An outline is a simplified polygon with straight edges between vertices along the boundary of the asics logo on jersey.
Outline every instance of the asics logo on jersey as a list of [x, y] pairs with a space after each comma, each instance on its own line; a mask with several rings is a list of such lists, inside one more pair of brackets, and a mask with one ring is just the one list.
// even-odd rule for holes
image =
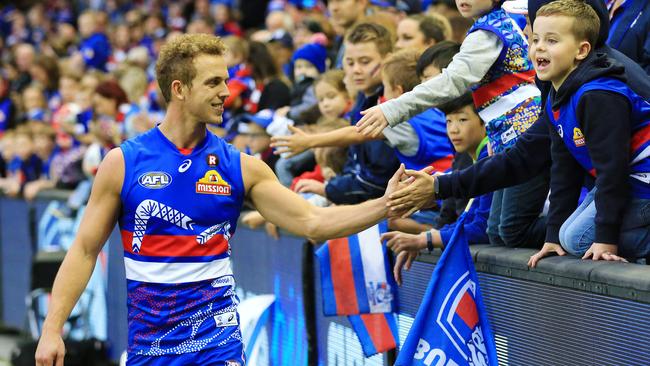
[[179, 166], [178, 171], [178, 172], [183, 173], [188, 170], [192, 163], [192, 160], [188, 159], [187, 159], [183, 161], [183, 163]]

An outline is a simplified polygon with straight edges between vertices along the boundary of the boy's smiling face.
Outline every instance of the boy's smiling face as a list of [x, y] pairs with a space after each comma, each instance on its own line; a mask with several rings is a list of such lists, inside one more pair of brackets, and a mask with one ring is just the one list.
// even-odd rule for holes
[[344, 69], [346, 76], [353, 84], [354, 88], [362, 92], [367, 95], [373, 94], [377, 88], [382, 82], [380, 73], [382, 57], [375, 43], [371, 42], [351, 43], [346, 41], [345, 45], [344, 64]]
[[574, 18], [560, 15], [552, 16], [540, 16], [535, 19], [530, 45], [529, 54], [539, 79], [545, 81], [551, 81], [557, 91], [564, 81], [573, 70], [578, 66], [579, 62], [585, 59], [589, 54], [591, 47], [588, 41], [576, 39], [572, 30]]
[[494, 0], [455, 0], [457, 8], [461, 14], [465, 18], [477, 18], [482, 16], [490, 11], [494, 6]]

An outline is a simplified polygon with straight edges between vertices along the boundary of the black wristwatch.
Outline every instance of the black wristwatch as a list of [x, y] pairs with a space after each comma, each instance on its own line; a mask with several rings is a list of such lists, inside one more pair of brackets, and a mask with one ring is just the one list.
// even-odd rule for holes
[[437, 178], [435, 177], [434, 176], [434, 181], [433, 185], [435, 198], [437, 199], [438, 195], [439, 195], [439, 191], [440, 187], [439, 186], [439, 182]]
[[426, 239], [427, 249], [430, 254], [432, 252], [434, 248], [432, 239], [432, 235], [431, 230], [427, 230], [429, 231], [426, 231]]

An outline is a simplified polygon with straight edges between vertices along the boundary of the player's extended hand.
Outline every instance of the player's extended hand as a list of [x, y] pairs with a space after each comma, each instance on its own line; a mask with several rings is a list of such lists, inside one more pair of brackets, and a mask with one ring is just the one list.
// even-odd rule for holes
[[295, 191], [301, 193], [314, 193], [325, 197], [325, 184], [319, 181], [312, 179], [300, 179], [296, 184], [294, 188]]
[[402, 251], [397, 255], [393, 271], [394, 277], [398, 285], [402, 286], [402, 268], [408, 271], [411, 267], [412, 263], [417, 257], [419, 253], [418, 251]]
[[276, 155], [287, 153], [287, 157], [294, 156], [310, 148], [309, 145], [309, 135], [302, 130], [289, 124], [288, 128], [292, 133], [292, 135], [284, 136], [276, 136], [272, 137], [270, 146], [274, 148]]
[[379, 106], [374, 106], [360, 113], [364, 116], [356, 123], [357, 131], [362, 134], [373, 138], [377, 138], [381, 136], [383, 130], [388, 126], [388, 122], [384, 115]]
[[435, 177], [429, 174], [433, 171], [433, 167], [427, 167], [419, 171], [413, 170], [405, 170], [405, 175], [409, 177], [407, 181], [407, 185], [389, 196], [389, 206], [392, 211], [404, 212], [401, 217], [407, 217], [423, 207], [431, 207], [435, 201], [434, 186]]
[[554, 253], [561, 256], [567, 255], [565, 251], [560, 244], [552, 243], [548, 242], [543, 245], [541, 250], [532, 256], [530, 258], [528, 262], [528, 267], [535, 268], [537, 264], [541, 259]]
[[594, 242], [587, 251], [582, 258], [583, 259], [601, 260], [610, 261], [614, 261], [629, 262], [625, 259], [617, 255], [618, 246], [616, 244], [612, 244], [598, 243]]
[[386, 246], [397, 254], [403, 251], [417, 251], [426, 248], [426, 233], [415, 234], [411, 234], [398, 231], [384, 233], [381, 237], [381, 241], [387, 241]]
[[65, 345], [60, 334], [47, 331], [43, 331], [36, 350], [35, 356], [36, 366], [64, 366]]
[[400, 166], [388, 182], [383, 198], [388, 202], [391, 195], [395, 192], [403, 189], [406, 185], [401, 181], [405, 178], [404, 174], [406, 170], [404, 164], [400, 164]]

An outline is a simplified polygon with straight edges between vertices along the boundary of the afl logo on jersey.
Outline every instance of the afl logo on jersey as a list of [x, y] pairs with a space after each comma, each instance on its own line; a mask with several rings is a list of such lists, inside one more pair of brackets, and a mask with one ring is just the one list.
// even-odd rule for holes
[[172, 179], [170, 175], [164, 172], [157, 171], [155, 172], [148, 172], [141, 175], [138, 180], [139, 183], [142, 187], [150, 189], [159, 189], [163, 188], [167, 186], [171, 183]]

